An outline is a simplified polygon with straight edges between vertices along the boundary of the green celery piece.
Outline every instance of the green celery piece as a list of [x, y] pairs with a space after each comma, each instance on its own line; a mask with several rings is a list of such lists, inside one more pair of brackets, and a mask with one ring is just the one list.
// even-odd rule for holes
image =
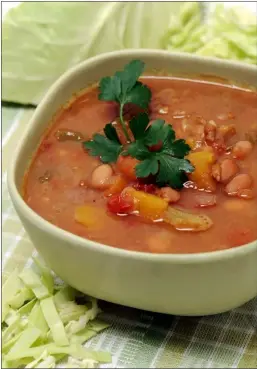
[[22, 352], [27, 349], [31, 347], [34, 342], [39, 338], [41, 333], [39, 329], [35, 328], [26, 328], [22, 333], [11, 349], [8, 354], [8, 356], [13, 354], [17, 352]]
[[53, 297], [49, 297], [45, 299], [40, 301], [40, 305], [45, 319], [49, 327], [53, 337], [55, 343], [60, 346], [64, 346], [69, 344], [69, 341], [65, 331], [64, 326], [56, 309], [54, 302]]
[[38, 301], [34, 306], [28, 318], [28, 326], [30, 327], [34, 327], [40, 330], [42, 336], [45, 336], [46, 334], [49, 330], [49, 328], [44, 316], [40, 305]]
[[32, 300], [35, 296], [34, 293], [29, 288], [25, 287], [23, 287], [13, 298], [9, 300], [9, 304], [12, 308], [17, 309], [18, 309], [23, 306], [24, 302]]
[[40, 356], [45, 350], [50, 355], [57, 355], [61, 354], [70, 355], [76, 358], [81, 359], [90, 359], [95, 360], [102, 363], [111, 363], [111, 355], [106, 352], [97, 351], [93, 351], [86, 349], [80, 345], [74, 344], [67, 346], [58, 346], [53, 343], [49, 344], [36, 347], [32, 347], [21, 352], [17, 352], [9, 353], [5, 356], [7, 362], [18, 360], [29, 357], [33, 357], [36, 358]]
[[42, 299], [48, 297], [49, 295], [49, 291], [38, 275], [31, 269], [25, 269], [21, 272], [20, 277], [26, 286], [32, 290], [38, 299]]
[[49, 292], [52, 296], [54, 289], [54, 280], [50, 269], [37, 257], [33, 257], [33, 259], [40, 271], [42, 276], [42, 280], [47, 287], [49, 291]]
[[22, 316], [30, 314], [30, 313], [37, 301], [37, 299], [34, 299], [30, 301], [24, 305], [18, 310], [18, 314], [22, 317]]

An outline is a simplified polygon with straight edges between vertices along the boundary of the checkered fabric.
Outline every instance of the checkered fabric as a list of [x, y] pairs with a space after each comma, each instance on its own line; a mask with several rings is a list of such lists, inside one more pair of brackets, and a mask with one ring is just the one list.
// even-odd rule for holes
[[[109, 351], [113, 356], [113, 363], [104, 367], [135, 368], [195, 368], [257, 368], [257, 298], [246, 305], [228, 313], [210, 317], [190, 318], [157, 314], [119, 306], [104, 302], [100, 303], [103, 310], [105, 320], [111, 323], [111, 327], [107, 330], [87, 343], [90, 348]], [[22, 270], [25, 265], [30, 265], [32, 255], [35, 251], [32, 244], [24, 230], [11, 204], [6, 185], [6, 170], [16, 144], [20, 138], [33, 110], [25, 110], [3, 107], [2, 112], [3, 151], [2, 164], [2, 230], [3, 280], [5, 280], [9, 273], [15, 268]]]

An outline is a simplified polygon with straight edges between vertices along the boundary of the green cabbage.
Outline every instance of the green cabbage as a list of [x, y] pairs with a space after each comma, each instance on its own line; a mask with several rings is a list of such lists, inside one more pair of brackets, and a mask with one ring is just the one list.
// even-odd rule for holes
[[[100, 312], [95, 299], [85, 297], [70, 287], [54, 285], [54, 280], [51, 272], [40, 259], [36, 258], [34, 260], [38, 269], [38, 274], [31, 268], [23, 270], [20, 274], [15, 270], [6, 280], [3, 287], [3, 299], [6, 312], [2, 318], [2, 354], [4, 355], [2, 364], [3, 368], [24, 366], [28, 368], [54, 368], [58, 362], [68, 356], [67, 367], [75, 367], [82, 368], [95, 367], [100, 362], [111, 362], [111, 357], [108, 353], [92, 351], [83, 348], [82, 344], [109, 326], [105, 322], [95, 319]], [[79, 297], [80, 303], [85, 301], [85, 305], [78, 305], [75, 300]]]
[[[17, 7], [10, 10], [5, 17], [2, 28], [2, 99], [25, 104], [38, 104], [41, 99], [53, 82], [69, 68], [90, 57], [106, 52], [131, 48], [144, 48], [163, 49], [193, 53], [204, 56], [212, 56], [221, 58], [237, 60], [247, 63], [257, 64], [256, 46], [257, 38], [257, 23], [256, 16], [244, 8], [239, 7], [225, 8], [223, 4], [218, 4], [206, 18], [206, 3], [196, 2], [44, 2], [37, 3], [25, 2]], [[76, 19], [75, 23], [69, 20]]]

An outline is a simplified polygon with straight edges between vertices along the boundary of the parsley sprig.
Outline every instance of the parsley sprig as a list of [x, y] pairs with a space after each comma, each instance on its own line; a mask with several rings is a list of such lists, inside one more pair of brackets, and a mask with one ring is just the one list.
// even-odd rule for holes
[[[175, 132], [170, 124], [165, 124], [164, 120], [158, 119], [152, 122], [149, 127], [149, 117], [145, 114], [141, 114], [130, 121], [130, 127], [135, 139], [122, 154], [123, 155], [129, 155], [141, 161], [136, 167], [136, 174], [138, 178], [144, 178], [152, 175], [156, 175], [156, 183], [161, 186], [167, 184], [174, 188], [180, 188], [186, 180], [186, 173], [193, 172], [194, 168], [189, 161], [183, 158], [189, 153], [190, 148], [183, 139], [175, 140]], [[160, 144], [157, 150], [152, 151], [152, 146]], [[143, 132], [143, 126], [145, 129]]]
[[151, 97], [151, 92], [149, 88], [145, 85], [138, 81], [138, 79], [142, 73], [144, 68], [144, 63], [139, 60], [134, 60], [126, 65], [123, 71], [119, 71], [114, 74], [114, 76], [102, 78], [100, 82], [100, 90], [99, 99], [106, 101], [116, 101], [119, 105], [119, 116], [123, 131], [128, 142], [131, 142], [123, 117], [123, 111], [125, 104], [131, 103], [136, 105], [142, 108], [147, 108], [149, 104]]
[[144, 68], [144, 63], [136, 59], [124, 67], [123, 71], [116, 72], [113, 77], [106, 77], [101, 80], [99, 86], [100, 90], [99, 99], [107, 101], [116, 101], [119, 105], [119, 117], [123, 131], [127, 140], [127, 144], [123, 146], [120, 141], [119, 137], [115, 128], [111, 123], [106, 124], [104, 131], [105, 135], [95, 134], [91, 140], [83, 143], [84, 147], [89, 151], [90, 155], [100, 157], [101, 161], [105, 163], [116, 162], [120, 154], [124, 156], [128, 155], [141, 161], [136, 167], [136, 176], [139, 178], [145, 178], [151, 175], [154, 176], [156, 183], [161, 186], [168, 185], [174, 188], [181, 188], [187, 179], [187, 174], [193, 171], [195, 167], [184, 157], [189, 153], [190, 148], [183, 139], [176, 139], [174, 130], [171, 125], [166, 124], [164, 120], [158, 119], [150, 123], [148, 113], [141, 113], [130, 120], [129, 124], [129, 128], [135, 140], [131, 141], [128, 130], [123, 118], [123, 114], [124, 106], [128, 103], [132, 103], [147, 110], [151, 97], [151, 92], [148, 87], [137, 80], [142, 73]]

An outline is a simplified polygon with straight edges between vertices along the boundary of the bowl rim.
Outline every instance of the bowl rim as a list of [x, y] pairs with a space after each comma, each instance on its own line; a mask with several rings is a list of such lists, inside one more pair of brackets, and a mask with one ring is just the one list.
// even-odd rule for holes
[[23, 145], [26, 141], [32, 126], [36, 124], [38, 118], [52, 99], [56, 93], [62, 89], [64, 84], [76, 74], [83, 72], [85, 68], [96, 63], [101, 63], [108, 59], [123, 56], [131, 57], [164, 56], [179, 59], [191, 60], [192, 62], [209, 63], [245, 71], [246, 70], [256, 73], [257, 67], [237, 62], [207, 57], [203, 58], [198, 56], [187, 53], [173, 53], [164, 50], [146, 49], [125, 49], [127, 50], [115, 51], [101, 54], [88, 59], [71, 68], [59, 77], [52, 85], [36, 108], [25, 130], [22, 138], [16, 148], [13, 159], [10, 163], [7, 172], [7, 184], [10, 196], [14, 204], [28, 221], [38, 228], [51, 235], [71, 244], [75, 247], [86, 249], [87, 248], [94, 252], [111, 255], [123, 258], [169, 263], [184, 264], [190, 264], [211, 262], [238, 257], [257, 251], [257, 240], [247, 244], [227, 249], [196, 253], [187, 253], [161, 254], [146, 252], [132, 251], [97, 242], [81, 237], [63, 229], [49, 222], [39, 215], [26, 204], [21, 195], [17, 187], [15, 179], [16, 167], [18, 157]]

